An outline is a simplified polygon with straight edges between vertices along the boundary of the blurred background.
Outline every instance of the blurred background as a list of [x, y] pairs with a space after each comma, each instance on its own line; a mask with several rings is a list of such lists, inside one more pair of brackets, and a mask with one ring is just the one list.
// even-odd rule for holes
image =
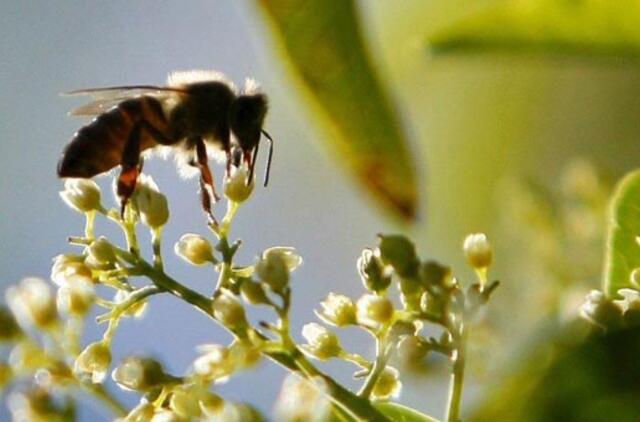
[[[293, 331], [315, 318], [313, 311], [330, 290], [357, 297], [362, 291], [354, 263], [363, 247], [374, 244], [376, 232], [404, 232], [416, 239], [421, 255], [451, 264], [462, 280], [471, 278], [461, 255], [461, 241], [468, 232], [486, 231], [496, 248], [494, 276], [504, 281], [494, 309], [479, 327], [464, 401], [473, 410], [534, 348], [535, 339], [551, 339], [563, 322], [575, 315], [583, 293], [599, 286], [606, 201], [614, 180], [636, 165], [640, 146], [639, 4], [627, 0], [620, 8], [595, 1], [480, 1], [471, 6], [462, 1], [355, 2], [362, 43], [347, 44], [346, 52], [357, 55], [361, 46], [382, 93], [388, 98], [398, 130], [386, 145], [399, 145], [403, 179], [392, 180], [390, 191], [416, 192], [417, 221], [410, 221], [352, 174], [358, 158], [339, 142], [334, 128], [326, 130], [335, 106], [304, 73], [286, 46], [287, 29], [274, 11], [284, 2], [259, 2], [207, 1], [69, 2], [0, 2], [0, 137], [0, 248], [1, 290], [28, 274], [48, 278], [52, 257], [72, 250], [65, 238], [83, 232], [83, 220], [58, 199], [62, 184], [55, 176], [55, 166], [64, 145], [84, 122], [65, 114], [81, 100], [61, 97], [57, 93], [79, 88], [131, 84], [163, 84], [169, 71], [210, 68], [224, 72], [240, 86], [246, 76], [258, 79], [271, 100], [266, 127], [276, 141], [270, 187], [257, 189], [236, 220], [232, 236], [245, 240], [239, 258], [250, 263], [261, 250], [274, 245], [295, 246], [306, 261], [294, 278]], [[116, 337], [114, 361], [135, 350], [153, 353], [173, 372], [182, 373], [194, 358], [196, 345], [228, 340], [223, 331], [172, 297], [156, 297], [143, 320], [126, 320]], [[169, 198], [172, 219], [164, 234], [167, 272], [203, 293], [212, 289], [215, 274], [209, 269], [195, 269], [172, 257], [173, 243], [185, 232], [206, 233], [195, 181], [179, 179], [173, 162], [154, 159], [144, 165]], [[257, 372], [238, 376], [220, 389], [226, 398], [248, 401], [269, 414], [285, 371], [266, 361]], [[400, 401], [435, 416], [441, 415], [446, 394], [445, 368], [435, 363], [431, 375], [407, 380]], [[88, 403], [82, 411], [83, 420], [107, 420], [109, 414], [99, 405]], [[366, 339], [353, 333], [344, 344], [363, 353], [370, 353]], [[328, 370], [349, 386], [351, 367], [330, 363]], [[351, 98], [343, 110], [354, 114], [370, 100], [365, 95]], [[104, 327], [89, 326], [86, 342], [99, 338]], [[108, 237], [121, 235], [102, 221], [97, 229]], [[98, 178], [105, 194], [111, 196], [110, 177]], [[116, 393], [130, 405], [137, 401], [136, 394]], [[366, 150], [367, 137], [352, 140]], [[332, 31], [355, 23], [338, 21]], [[367, 78], [354, 71], [351, 82]]]

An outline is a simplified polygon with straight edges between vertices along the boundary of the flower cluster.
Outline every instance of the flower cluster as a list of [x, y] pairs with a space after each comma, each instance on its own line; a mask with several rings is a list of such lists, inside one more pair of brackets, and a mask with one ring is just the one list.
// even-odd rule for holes
[[[400, 395], [400, 372], [387, 364], [395, 356], [406, 362], [424, 361], [431, 351], [447, 355], [459, 371], [471, 316], [487, 301], [498, 282], [488, 283], [487, 272], [493, 253], [485, 235], [472, 235], [464, 241], [464, 254], [478, 276], [478, 281], [464, 289], [448, 268], [434, 261], [420, 259], [412, 242], [400, 235], [380, 235], [377, 247], [365, 249], [357, 262], [357, 270], [366, 292], [357, 300], [331, 292], [315, 312], [325, 325], [313, 322], [302, 328], [303, 343], [299, 345], [291, 331], [292, 275], [303, 261], [292, 247], [272, 247], [259, 254], [254, 261], [240, 266], [234, 258], [242, 243], [229, 241], [229, 228], [240, 206], [252, 193], [246, 168], [233, 168], [225, 182], [228, 209], [222, 220], [209, 222], [210, 235], [185, 234], [175, 243], [173, 251], [188, 264], [212, 269], [211, 284], [206, 295], [189, 288], [165, 273], [161, 251], [163, 228], [169, 220], [169, 203], [152, 178], [141, 174], [136, 190], [123, 213], [119, 208], [105, 209], [99, 187], [91, 180], [69, 180], [60, 196], [73, 209], [86, 216], [85, 234], [69, 238], [78, 251], [55, 256], [49, 282], [29, 277], [6, 291], [7, 307], [0, 306], [0, 341], [11, 349], [7, 360], [0, 360], [0, 387], [15, 389], [8, 403], [16, 420], [68, 420], [74, 413], [73, 391], [82, 389], [107, 404], [122, 421], [185, 421], [190, 420], [261, 421], [263, 417], [250, 406], [224, 399], [215, 386], [269, 358], [290, 371], [274, 409], [280, 421], [319, 421], [338, 415], [341, 420], [390, 420], [374, 403]], [[150, 299], [157, 294], [169, 294], [190, 304], [227, 330], [231, 338], [226, 344], [218, 341], [198, 347], [190, 367], [182, 374], [171, 374], [151, 355], [129, 355], [115, 363], [112, 351], [115, 335], [122, 319], [142, 317]], [[323, 361], [340, 358], [358, 366], [355, 377], [363, 379], [359, 392], [352, 392], [318, 369], [313, 360]], [[367, 357], [345, 350], [334, 328], [358, 327], [371, 335], [376, 343], [376, 355]], [[96, 322], [106, 325], [102, 335], [82, 346], [82, 321], [96, 308], [103, 309]], [[98, 216], [109, 220], [121, 229], [127, 244], [121, 246], [107, 238], [95, 234], [94, 222]], [[110, 382], [141, 397], [137, 405], [128, 410], [103, 386]], [[138, 232], [142, 226], [151, 234], [152, 257], [146, 259], [138, 242]], [[425, 336], [421, 331], [426, 323], [437, 324], [444, 331], [440, 339]], [[252, 306], [269, 309], [271, 317], [253, 323]], [[401, 307], [395, 305], [392, 286], [398, 286]], [[27, 389], [13, 388], [22, 385], [21, 380], [33, 380]]]
[[[316, 312], [319, 318], [329, 326], [341, 328], [351, 326], [358, 327], [368, 332], [376, 342], [376, 355], [370, 359], [343, 349], [337, 335], [328, 327], [315, 323], [305, 325], [301, 334], [307, 341], [301, 349], [311, 357], [320, 360], [339, 358], [349, 361], [359, 367], [354, 377], [365, 378], [359, 395], [377, 400], [386, 400], [399, 395], [400, 389], [399, 372], [387, 364], [394, 356], [402, 366], [419, 365], [432, 352], [444, 354], [455, 363], [464, 345], [470, 319], [487, 301], [498, 283], [487, 283], [487, 270], [491, 263], [492, 250], [485, 234], [473, 234], [465, 239], [463, 249], [468, 262], [478, 272], [478, 280], [465, 290], [448, 268], [434, 261], [419, 259], [414, 243], [402, 235], [380, 235], [378, 247], [365, 249], [357, 262], [357, 269], [366, 292], [357, 301], [340, 294], [330, 293]], [[421, 331], [427, 323], [439, 325], [443, 330], [443, 335], [438, 339], [422, 336]], [[401, 308], [394, 306], [391, 288], [394, 284], [399, 288]]]

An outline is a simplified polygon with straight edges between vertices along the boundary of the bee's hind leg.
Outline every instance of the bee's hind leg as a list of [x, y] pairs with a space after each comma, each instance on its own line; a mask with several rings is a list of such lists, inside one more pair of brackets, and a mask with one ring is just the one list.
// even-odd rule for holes
[[142, 162], [140, 156], [140, 138], [142, 125], [136, 124], [132, 130], [123, 151], [121, 165], [121, 171], [117, 183], [117, 194], [120, 199], [120, 213], [123, 220], [126, 206], [129, 200], [135, 191], [137, 180], [142, 167]]

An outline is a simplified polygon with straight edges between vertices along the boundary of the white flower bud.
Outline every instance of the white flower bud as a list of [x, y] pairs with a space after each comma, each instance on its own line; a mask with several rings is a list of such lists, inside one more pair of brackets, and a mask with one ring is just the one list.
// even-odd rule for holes
[[213, 300], [212, 307], [214, 317], [222, 323], [226, 327], [232, 330], [239, 329], [246, 327], [248, 323], [246, 319], [245, 311], [242, 305], [231, 293], [224, 292]]
[[198, 234], [184, 234], [175, 245], [174, 250], [177, 255], [193, 265], [204, 265], [215, 261], [213, 254], [213, 250], [209, 242], [203, 237]]
[[255, 270], [258, 278], [269, 286], [274, 291], [280, 291], [288, 285], [290, 272], [294, 271], [302, 262], [302, 258], [296, 254], [294, 248], [286, 247], [273, 247], [264, 251], [261, 259], [256, 265]]
[[468, 262], [474, 269], [481, 270], [488, 268], [491, 264], [492, 260], [492, 248], [485, 234], [480, 233], [478, 234], [471, 234], [466, 237], [463, 244], [463, 251]]
[[366, 294], [359, 299], [356, 306], [357, 310], [357, 322], [363, 325], [375, 328], [382, 324], [390, 322], [393, 316], [394, 310], [393, 305], [389, 299], [385, 297], [368, 294]]
[[224, 181], [224, 187], [223, 187], [225, 196], [231, 201], [238, 203], [242, 203], [249, 197], [252, 192], [254, 185], [253, 180], [251, 184], [247, 185], [248, 173], [247, 169], [243, 166], [237, 167], [232, 165], [230, 177], [226, 177]]
[[222, 345], [213, 344], [200, 346], [198, 350], [203, 353], [193, 363], [194, 372], [200, 376], [208, 380], [216, 380], [218, 381], [225, 380], [231, 372], [233, 372], [233, 365], [229, 365], [229, 358], [230, 354], [228, 349]]
[[151, 176], [141, 174], [137, 182], [136, 190], [132, 199], [136, 206], [140, 214], [143, 223], [152, 228], [159, 228], [166, 224], [169, 218], [169, 214], [168, 203], [165, 195], [161, 193]]
[[330, 292], [326, 299], [320, 303], [322, 310], [315, 313], [324, 321], [329, 324], [340, 327], [356, 323], [356, 307], [352, 300], [346, 296]]
[[261, 284], [247, 279], [243, 281], [240, 287], [240, 291], [243, 298], [246, 302], [253, 305], [266, 304], [270, 303], [265, 291]]
[[84, 349], [76, 359], [74, 366], [74, 371], [79, 377], [83, 378], [87, 377], [94, 383], [101, 383], [104, 379], [111, 363], [111, 352], [108, 343], [104, 341], [99, 341], [90, 344]]
[[610, 300], [600, 291], [596, 290], [592, 290], [587, 296], [580, 309], [580, 315], [584, 318], [604, 328], [614, 328], [620, 326], [622, 319], [622, 309], [617, 304]]
[[320, 422], [326, 420], [331, 408], [330, 403], [326, 398], [328, 393], [328, 388], [325, 381], [319, 377], [311, 379], [300, 378], [298, 375], [289, 374], [285, 379], [281, 390], [275, 405], [275, 412], [279, 420], [285, 422], [297, 422], [301, 421], [310, 422]]
[[314, 323], [309, 323], [304, 326], [302, 330], [302, 335], [307, 340], [307, 344], [302, 346], [302, 349], [311, 356], [320, 360], [326, 360], [339, 355], [342, 350], [337, 335], [320, 324]]
[[86, 262], [89, 267], [98, 267], [113, 264], [116, 259], [115, 253], [111, 244], [105, 237], [100, 237], [100, 238], [92, 242], [87, 249], [88, 256]]
[[14, 316], [9, 309], [2, 305], [0, 305], [0, 343], [13, 341], [19, 339], [23, 333]]
[[112, 373], [112, 379], [122, 388], [126, 390], [139, 391], [149, 391], [163, 384], [166, 379], [166, 375], [160, 363], [154, 359], [150, 358], [134, 356], [129, 356], [124, 359]]
[[79, 276], [74, 276], [73, 280], [65, 286], [59, 288], [57, 294], [57, 305], [59, 309], [70, 315], [83, 316], [87, 313], [95, 301], [95, 291], [93, 282], [90, 278]]
[[223, 399], [219, 396], [211, 392], [207, 392], [200, 400], [199, 404], [202, 412], [205, 416], [209, 418], [214, 420], [224, 407], [225, 403]]
[[72, 208], [80, 212], [88, 212], [99, 209], [100, 207], [101, 196], [99, 187], [93, 180], [87, 179], [67, 179], [65, 182], [65, 189], [59, 193], [62, 199]]
[[1, 393], [4, 387], [5, 387], [12, 381], [14, 374], [12, 367], [6, 363], [2, 362], [0, 362], [0, 391]]
[[18, 321], [29, 320], [38, 328], [50, 328], [56, 324], [58, 320], [56, 305], [56, 300], [53, 292], [49, 285], [44, 281], [38, 278], [25, 278], [17, 286], [13, 286], [7, 289], [6, 296], [7, 301], [13, 313]]
[[91, 278], [92, 274], [91, 270], [84, 262], [84, 257], [77, 255], [63, 255], [55, 256], [51, 272], [51, 280], [59, 286], [63, 286], [67, 285], [67, 281], [74, 276], [82, 276]]
[[396, 398], [399, 396], [401, 388], [401, 383], [399, 380], [399, 373], [395, 368], [386, 366], [376, 383], [372, 392], [372, 398], [379, 400], [387, 400], [390, 398]]

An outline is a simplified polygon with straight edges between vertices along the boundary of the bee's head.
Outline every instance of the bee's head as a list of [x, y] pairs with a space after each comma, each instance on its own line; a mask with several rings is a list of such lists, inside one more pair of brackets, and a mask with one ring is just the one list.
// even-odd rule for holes
[[252, 180], [254, 167], [261, 135], [264, 134], [268, 139], [270, 143], [269, 157], [265, 177], [265, 187], [268, 181], [269, 170], [272, 152], [272, 142], [270, 137], [262, 128], [268, 107], [267, 98], [258, 88], [254, 81], [249, 79], [246, 83], [242, 94], [237, 97], [233, 102], [230, 108], [229, 122], [231, 130], [243, 154], [244, 161], [250, 166], [250, 174], [248, 182]]
[[244, 152], [251, 152], [259, 142], [261, 134], [262, 127], [267, 110], [267, 100], [265, 94], [258, 94], [248, 95], [244, 94], [237, 97], [231, 106], [229, 120], [231, 130], [240, 146]]

